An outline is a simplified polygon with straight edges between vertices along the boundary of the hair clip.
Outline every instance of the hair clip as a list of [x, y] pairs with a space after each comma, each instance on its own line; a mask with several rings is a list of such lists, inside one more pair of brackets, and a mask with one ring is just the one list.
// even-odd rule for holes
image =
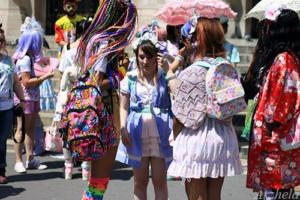
[[193, 13], [193, 14], [190, 20], [189, 20], [185, 23], [181, 29], [181, 35], [189, 39], [191, 39], [194, 32], [196, 31], [197, 21], [200, 16], [198, 15], [194, 12]]
[[284, 4], [272, 4], [265, 12], [265, 18], [271, 21], [277, 21], [278, 18], [282, 11], [282, 10], [287, 9], [287, 6]]

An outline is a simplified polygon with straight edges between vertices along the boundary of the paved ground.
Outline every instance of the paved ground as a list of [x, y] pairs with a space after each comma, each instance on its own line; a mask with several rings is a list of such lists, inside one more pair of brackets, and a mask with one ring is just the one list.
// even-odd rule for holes
[[[27, 172], [27, 174], [16, 174], [13, 168], [15, 155], [11, 152], [7, 154], [8, 165], [7, 174], [9, 177], [9, 184], [0, 186], [0, 199], [11, 200], [32, 200], [36, 199], [43, 200], [80, 200], [81, 195], [87, 183], [82, 181], [80, 172], [76, 171], [73, 179], [68, 181], [62, 178], [62, 173], [63, 161], [56, 158], [52, 158], [48, 156], [44, 156], [40, 158], [41, 161], [48, 165], [48, 169], [43, 171], [33, 170]], [[111, 178], [108, 190], [105, 196], [105, 200], [128, 200], [132, 199], [132, 192], [133, 182], [131, 169], [119, 163], [116, 163]], [[222, 200], [250, 200], [255, 199], [256, 194], [245, 188], [245, 175], [241, 175], [241, 176], [226, 178], [222, 193]], [[170, 196], [170, 200], [182, 200], [186, 199], [183, 182], [177, 181], [169, 181], [168, 184]], [[153, 187], [149, 184], [148, 194], [149, 200], [154, 199]]]

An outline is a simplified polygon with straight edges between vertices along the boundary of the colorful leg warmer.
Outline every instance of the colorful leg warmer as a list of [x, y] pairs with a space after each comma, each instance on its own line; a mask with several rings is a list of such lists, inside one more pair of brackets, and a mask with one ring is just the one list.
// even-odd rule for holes
[[85, 191], [83, 196], [82, 199], [83, 200], [103, 200], [103, 197], [106, 190], [107, 186], [109, 182], [109, 177], [105, 178], [92, 178], [91, 176], [89, 183], [89, 185]]

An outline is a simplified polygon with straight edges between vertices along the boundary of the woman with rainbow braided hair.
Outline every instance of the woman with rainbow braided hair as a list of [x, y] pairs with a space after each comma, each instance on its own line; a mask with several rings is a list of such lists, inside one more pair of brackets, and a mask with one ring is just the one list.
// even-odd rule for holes
[[[80, 66], [83, 66], [81, 71], [92, 69], [96, 76], [97, 81], [105, 97], [107, 91], [118, 87], [122, 74], [116, 69], [118, 65], [118, 56], [130, 43], [134, 36], [137, 19], [137, 11], [135, 6], [132, 2], [124, 0], [101, 0], [97, 11], [91, 24], [82, 37], [77, 53], [77, 61]], [[88, 186], [83, 195], [82, 200], [102, 200], [108, 184], [110, 175], [113, 165], [118, 146], [119, 139], [116, 132], [112, 131], [110, 135], [111, 139], [107, 151], [102, 158], [91, 162], [91, 175]]]

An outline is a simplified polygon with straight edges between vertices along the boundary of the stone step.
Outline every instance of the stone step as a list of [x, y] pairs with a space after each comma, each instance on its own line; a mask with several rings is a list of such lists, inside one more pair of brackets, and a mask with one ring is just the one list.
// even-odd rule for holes
[[251, 63], [253, 58], [253, 54], [245, 53], [240, 53], [240, 64], [247, 64]]
[[54, 114], [54, 110], [49, 110], [51, 111], [42, 111], [39, 113], [42, 123], [44, 127], [49, 126], [51, 125], [53, 120]]
[[248, 155], [248, 151], [249, 147], [247, 142], [247, 144], [242, 144], [242, 146], [240, 142], [239, 144], [240, 148], [240, 158], [243, 159], [247, 159]]

